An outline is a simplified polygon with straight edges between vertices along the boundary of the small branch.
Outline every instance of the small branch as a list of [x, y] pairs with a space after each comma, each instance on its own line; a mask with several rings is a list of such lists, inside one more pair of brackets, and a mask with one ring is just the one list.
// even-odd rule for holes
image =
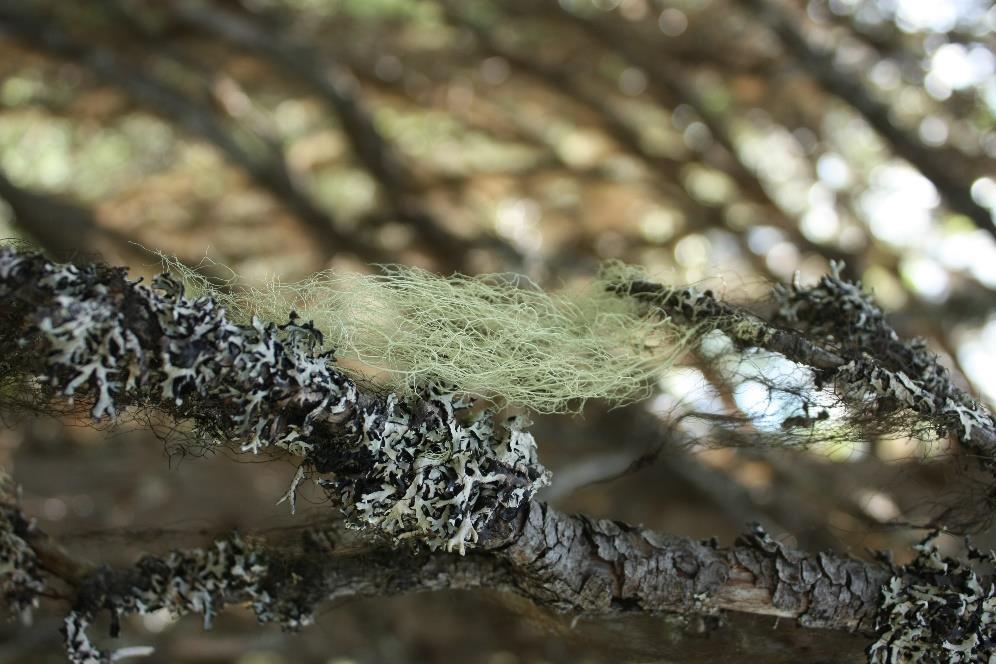
[[860, 285], [841, 280], [838, 265], [833, 274], [823, 277], [817, 286], [808, 289], [797, 285], [790, 288], [776, 287], [774, 295], [780, 306], [778, 314], [781, 325], [772, 324], [755, 315], [717, 300], [711, 291], [700, 292], [693, 288], [671, 288], [654, 283], [639, 281], [619, 285], [618, 292], [642, 299], [668, 316], [688, 324], [706, 324], [723, 332], [742, 348], [760, 348], [781, 354], [793, 361], [815, 369], [820, 379], [837, 381], [845, 396], [857, 400], [870, 396], [881, 402], [884, 410], [898, 406], [911, 409], [924, 418], [937, 421], [941, 432], [951, 431], [988, 468], [996, 467], [996, 421], [982, 406], [951, 383], [945, 370], [920, 342], [903, 342], [885, 320], [884, 315], [860, 289]]

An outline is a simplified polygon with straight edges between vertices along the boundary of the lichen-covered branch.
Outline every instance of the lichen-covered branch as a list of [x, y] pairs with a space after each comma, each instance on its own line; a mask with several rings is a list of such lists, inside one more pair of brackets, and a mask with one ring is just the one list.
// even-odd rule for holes
[[299, 324], [293, 314], [285, 325], [234, 325], [211, 298], [185, 298], [179, 283], [164, 275], [149, 288], [128, 280], [123, 269], [53, 264], [39, 255], [0, 248], [0, 294], [4, 301], [0, 347], [23, 365], [12, 369], [40, 377], [65, 398], [84, 390], [93, 395], [92, 417], [114, 416], [125, 405], [157, 406], [176, 417], [191, 419], [200, 430], [245, 452], [258, 453], [268, 448], [280, 448], [297, 457], [341, 503], [354, 526], [375, 529], [395, 539], [413, 538], [431, 548], [467, 549], [498, 519], [508, 519], [548, 479], [536, 458], [535, 443], [518, 418], [496, 423], [488, 410], [463, 419], [459, 412], [467, 405], [451, 394], [427, 392], [421, 400], [410, 400], [364, 392], [333, 364], [333, 352], [320, 352], [321, 334], [309, 324]]
[[211, 628], [214, 617], [231, 604], [247, 604], [260, 623], [274, 623], [291, 632], [314, 623], [315, 612], [324, 603], [353, 597], [382, 596], [447, 589], [500, 588], [507, 586], [507, 567], [493, 557], [425, 553], [408, 555], [386, 548], [341, 553], [329, 547], [318, 531], [307, 531], [296, 546], [273, 546], [255, 538], [232, 535], [203, 548], [176, 550], [160, 556], [145, 556], [133, 566], [115, 569], [103, 566], [82, 577], [68, 580], [74, 589], [72, 608], [62, 629], [70, 661], [74, 664], [99, 664], [114, 660], [117, 652], [96, 646], [90, 627], [100, 613], [110, 611], [112, 620], [111, 637], [116, 636], [121, 617], [164, 610], [175, 616], [199, 614], [206, 630]]
[[[531, 498], [548, 479], [521, 417], [499, 422], [488, 412], [470, 416], [456, 395], [435, 389], [410, 400], [361, 388], [334, 365], [334, 352], [320, 352], [321, 333], [291, 316], [285, 325], [233, 324], [213, 299], [185, 297], [179, 284], [168, 276], [157, 277], [151, 288], [128, 280], [123, 269], [55, 264], [39, 255], [0, 247], [0, 347], [11, 372], [34, 376], [49, 399], [87, 394], [93, 418], [113, 416], [129, 405], [159, 408], [246, 454], [281, 448], [301, 461], [288, 497], [305, 477], [324, 487], [352, 527], [404, 546], [355, 556], [337, 554], [317, 542], [281, 552], [251, 538], [229, 537], [211, 547], [146, 558], [130, 568], [115, 571], [63, 561], [9, 500], [0, 516], [0, 590], [15, 610], [30, 608], [43, 589], [43, 571], [73, 588], [73, 608], [63, 629], [72, 662], [107, 662], [112, 655], [92, 645], [87, 629], [100, 610], [110, 610], [114, 632], [119, 615], [160, 610], [203, 614], [206, 622], [228, 602], [248, 602], [259, 619], [293, 629], [308, 623], [317, 603], [349, 595], [485, 586], [517, 592], [544, 607], [581, 615], [672, 612], [684, 615], [715, 615], [732, 611], [796, 619], [805, 627], [851, 630], [881, 636], [874, 657], [927, 644], [938, 657], [955, 645], [970, 654], [990, 643], [991, 594], [976, 575], [958, 585], [974, 613], [948, 614], [945, 630], [924, 631], [921, 613], [904, 610], [906, 594], [950, 595], [949, 579], [828, 553], [808, 554], [774, 541], [758, 527], [728, 548], [619, 523], [563, 514]], [[793, 340], [804, 333], [824, 342], [813, 347], [844, 362], [859, 339], [827, 341], [819, 313], [839, 287], [833, 276], [811, 291], [799, 289], [781, 295], [781, 315], [799, 329], [793, 333], [745, 316], [719, 327], [742, 343], [776, 345], [792, 339], [786, 350], [801, 358], [811, 347]], [[682, 295], [655, 293], [653, 302], [691, 320], [728, 311], [710, 295], [685, 290]], [[836, 303], [853, 307], [859, 333], [882, 334], [877, 318], [857, 311], [870, 303], [847, 298]], [[652, 294], [648, 286], [635, 284], [628, 292]]]
[[983, 406], [953, 385], [947, 370], [921, 340], [903, 341], [887, 322], [884, 314], [858, 284], [841, 279], [839, 264], [834, 264], [832, 271], [813, 286], [775, 286], [772, 295], [778, 310], [771, 321], [718, 300], [711, 291], [700, 291], [692, 287], [672, 288], [642, 280], [618, 285], [615, 291], [639, 298], [671, 318], [691, 324], [708, 324], [721, 331], [742, 348], [760, 348], [780, 354], [791, 360], [814, 369], [821, 384], [834, 384], [840, 396], [864, 409], [872, 407], [881, 415], [907, 408], [933, 424], [939, 437], [951, 433], [988, 468], [996, 468], [996, 422]]

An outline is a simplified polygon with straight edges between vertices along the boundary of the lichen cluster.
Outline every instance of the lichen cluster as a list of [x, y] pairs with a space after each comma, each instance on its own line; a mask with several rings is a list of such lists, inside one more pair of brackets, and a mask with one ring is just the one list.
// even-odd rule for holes
[[970, 441], [974, 427], [992, 429], [996, 423], [983, 407], [953, 386], [947, 369], [941, 365], [922, 339], [903, 341], [887, 321], [883, 312], [862, 289], [860, 284], [846, 281], [840, 277], [841, 264], [832, 264], [830, 274], [823, 276], [814, 286], [776, 286], [773, 293], [778, 307], [776, 322], [804, 332], [810, 337], [841, 353], [849, 362], [836, 371], [834, 378], [847, 398], [860, 402], [869, 398], [883, 409], [908, 408], [933, 421], [938, 435], [945, 436], [950, 430], [963, 442]]
[[20, 512], [13, 500], [13, 488], [9, 478], [0, 468], [0, 606], [7, 608], [13, 616], [26, 617], [37, 604], [38, 594], [44, 590], [44, 584], [41, 580], [38, 557], [25, 538], [32, 525]]
[[976, 567], [988, 566], [991, 570], [996, 560], [996, 552], [983, 554], [969, 547], [967, 563], [940, 555], [931, 537], [917, 545], [918, 557], [910, 564], [902, 567], [882, 589], [882, 600], [876, 626], [878, 638], [868, 649], [868, 660], [873, 664], [894, 664], [910, 662], [947, 663], [992, 662], [996, 651], [996, 587], [991, 576], [981, 576]]
[[263, 550], [235, 535], [217, 541], [210, 547], [169, 552], [165, 557], [145, 557], [126, 575], [96, 574], [87, 579], [80, 591], [77, 606], [64, 621], [63, 632], [70, 661], [74, 664], [103, 664], [121, 657], [121, 651], [102, 651], [89, 640], [88, 629], [98, 611], [109, 609], [112, 613], [112, 634], [121, 615], [146, 614], [165, 609], [173, 616], [199, 614], [203, 616], [205, 629], [211, 629], [213, 617], [227, 604], [236, 601], [248, 602], [260, 623], [278, 623], [284, 628], [294, 630], [312, 623], [314, 618], [309, 604], [289, 600], [294, 594], [288, 592], [272, 593], [271, 560]]
[[187, 298], [177, 280], [161, 275], [150, 289], [127, 280], [121, 270], [53, 264], [37, 255], [0, 248], [0, 295], [31, 299], [32, 316], [21, 324], [20, 345], [39, 343], [45, 348], [45, 379], [68, 396], [84, 389], [95, 396], [92, 417], [114, 416], [122, 404], [153, 404], [194, 420], [200, 428], [246, 452], [257, 453], [275, 446], [302, 457], [302, 467], [312, 471], [339, 501], [353, 525], [401, 539], [416, 537], [429, 547], [465, 551], [496, 516], [509, 519], [548, 479], [536, 458], [535, 443], [518, 418], [498, 425], [487, 411], [463, 423], [458, 412], [467, 404], [451, 393], [430, 388], [417, 400], [363, 393], [334, 363], [333, 350], [320, 350], [323, 336], [310, 324], [300, 324], [294, 314], [284, 325], [264, 324], [254, 317], [246, 326], [230, 322], [223, 308], [209, 297]]

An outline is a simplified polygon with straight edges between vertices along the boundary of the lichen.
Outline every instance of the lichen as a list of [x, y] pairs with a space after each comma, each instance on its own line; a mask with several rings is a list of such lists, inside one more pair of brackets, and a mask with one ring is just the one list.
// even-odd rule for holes
[[305, 476], [314, 477], [337, 501], [353, 525], [400, 540], [413, 538], [430, 547], [466, 552], [496, 516], [509, 519], [548, 479], [536, 457], [535, 442], [519, 417], [498, 424], [489, 410], [463, 423], [459, 412], [471, 404], [450, 391], [431, 386], [414, 398], [364, 393], [335, 365], [334, 349], [322, 350], [323, 334], [293, 313], [285, 324], [265, 323], [254, 317], [245, 326], [230, 322], [224, 309], [210, 297], [187, 298], [180, 283], [166, 275], [156, 278], [151, 289], [126, 280], [122, 270], [53, 264], [36, 255], [20, 253], [0, 248], [0, 294], [30, 297], [34, 314], [17, 343], [43, 345], [45, 379], [69, 397], [84, 389], [95, 398], [90, 413], [96, 419], [113, 416], [123, 404], [157, 405], [173, 413], [194, 419], [200, 428], [246, 453], [258, 454], [276, 446], [302, 458], [286, 498], [292, 499]]
[[844, 355], [850, 361], [839, 369], [834, 377], [843, 394], [859, 402], [867, 396], [877, 397], [877, 403], [908, 408], [935, 422], [938, 435], [945, 436], [950, 430], [963, 442], [969, 442], [974, 428], [992, 429], [996, 424], [984, 407], [953, 386], [948, 371], [929, 350], [923, 338], [904, 341], [888, 323], [885, 314], [862, 289], [860, 282], [852, 283], [841, 278], [842, 264], [832, 263], [830, 274], [824, 276], [813, 286], [804, 286], [795, 281], [791, 286], [776, 286], [773, 292], [778, 311], [775, 321], [801, 331]]
[[523, 429], [528, 421], [516, 416], [496, 427], [493, 416], [486, 411], [461, 424], [457, 413], [470, 405], [449, 394], [429, 392], [424, 397], [417, 415], [393, 396], [364, 408], [363, 451], [371, 460], [359, 473], [343, 474], [321, 483], [339, 498], [351, 525], [360, 528], [373, 528], [398, 540], [412, 539], [433, 549], [463, 552], [472, 546], [496, 516], [508, 519], [541, 487], [548, 483], [548, 475], [538, 463], [534, 438]]
[[25, 538], [34, 525], [22, 515], [15, 502], [13, 486], [9, 477], [0, 468], [0, 602], [13, 616], [24, 619], [28, 618], [38, 602], [38, 595], [45, 589], [37, 556]]
[[236, 535], [218, 540], [210, 547], [171, 552], [164, 557], [144, 557], [129, 574], [113, 577], [109, 571], [99, 572], [86, 580], [80, 590], [76, 608], [65, 619], [63, 627], [66, 648], [72, 664], [103, 664], [120, 658], [122, 652], [101, 650], [92, 643], [88, 634], [88, 628], [99, 611], [109, 609], [112, 614], [112, 635], [121, 616], [146, 614], [165, 609], [175, 616], [202, 614], [205, 629], [211, 629], [213, 619], [227, 603], [245, 600], [261, 623], [277, 623], [286, 629], [294, 630], [312, 623], [314, 618], [310, 605], [288, 599], [292, 593], [274, 593], [271, 562], [265, 551]]
[[978, 567], [996, 564], [996, 553], [991, 551], [984, 554], [969, 547], [966, 562], [940, 556], [936, 546], [934, 533], [916, 547], [919, 556], [911, 563], [899, 569], [882, 589], [880, 609], [876, 623], [877, 639], [868, 649], [868, 660], [873, 664], [917, 662], [933, 663], [994, 662], [996, 649], [996, 587], [991, 576], [980, 575]]
[[383, 266], [377, 275], [325, 272], [291, 285], [274, 280], [259, 287], [241, 286], [235, 276], [220, 287], [164, 255], [163, 262], [193, 290], [210, 295], [226, 306], [232, 319], [246, 324], [256, 316], [265, 321], [280, 322], [291, 308], [326, 332], [326, 343], [344, 357], [375, 367], [391, 389], [411, 397], [431, 385], [444, 384], [455, 390], [544, 413], [579, 410], [588, 399], [603, 399], [619, 405], [648, 395], [651, 385], [685, 352], [697, 336], [696, 331], [678, 327], [665, 318], [644, 315], [635, 302], [613, 296], [605, 286], [623, 277], [634, 278], [635, 268], [618, 264], [607, 265], [602, 275], [582, 289], [547, 292], [520, 275], [442, 276], [406, 266]]

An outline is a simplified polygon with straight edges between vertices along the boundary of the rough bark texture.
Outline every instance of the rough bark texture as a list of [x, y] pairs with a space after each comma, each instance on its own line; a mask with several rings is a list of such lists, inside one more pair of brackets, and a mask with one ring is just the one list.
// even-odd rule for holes
[[593, 613], [670, 611], [688, 614], [710, 614], [724, 609], [799, 619], [804, 626], [869, 631], [876, 611], [879, 589], [890, 577], [887, 567], [825, 553], [811, 555], [780, 545], [759, 529], [738, 539], [732, 548], [659, 533], [624, 523], [566, 515], [536, 501], [529, 503], [520, 532], [498, 554], [512, 562], [517, 589], [540, 604], [567, 611]]

